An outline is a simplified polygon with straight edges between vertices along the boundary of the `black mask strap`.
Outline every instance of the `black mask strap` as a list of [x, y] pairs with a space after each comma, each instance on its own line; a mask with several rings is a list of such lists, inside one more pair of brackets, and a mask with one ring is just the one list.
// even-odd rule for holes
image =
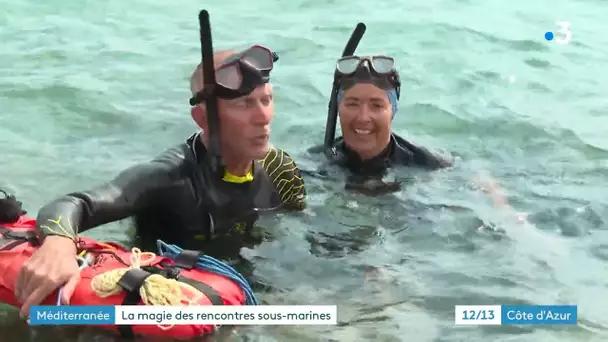
[[0, 193], [4, 194], [4, 198], [0, 199], [0, 223], [12, 223], [17, 221], [20, 216], [27, 213], [22, 208], [22, 202], [18, 201], [15, 196], [11, 196], [4, 190], [0, 189]]

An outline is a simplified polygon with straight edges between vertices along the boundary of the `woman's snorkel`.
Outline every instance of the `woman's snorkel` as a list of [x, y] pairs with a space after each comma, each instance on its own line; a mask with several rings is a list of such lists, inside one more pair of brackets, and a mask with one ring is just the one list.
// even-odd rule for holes
[[[311, 153], [318, 153], [323, 151], [327, 154], [334, 142], [338, 115], [338, 93], [340, 89], [339, 76], [337, 72], [334, 73], [333, 83], [328, 109], [327, 119], [325, 127], [325, 131], [324, 144], [315, 146], [307, 150]], [[365, 23], [359, 22], [353, 31], [342, 53], [342, 57], [353, 56], [366, 30]]]
[[[335, 71], [334, 76], [333, 85], [330, 100], [328, 107], [328, 114], [327, 118], [324, 142], [324, 150], [327, 151], [334, 143], [338, 112], [338, 103], [337, 99], [340, 86], [339, 83], [339, 75]], [[366, 30], [366, 24], [359, 22], [353, 31], [342, 53], [342, 57], [353, 56]]]

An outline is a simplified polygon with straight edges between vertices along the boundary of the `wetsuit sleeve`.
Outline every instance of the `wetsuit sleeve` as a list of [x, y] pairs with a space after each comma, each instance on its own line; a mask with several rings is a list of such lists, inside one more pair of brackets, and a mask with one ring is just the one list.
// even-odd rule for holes
[[425, 148], [421, 147], [416, 147], [417, 150], [414, 151], [414, 160], [417, 165], [431, 169], [437, 169], [444, 168], [452, 166], [452, 161], [445, 157], [437, 153], [432, 152]]
[[303, 178], [293, 158], [287, 152], [273, 147], [262, 161], [262, 164], [278, 192], [284, 208], [291, 210], [303, 210], [306, 205], [305, 197], [306, 193]]
[[63, 236], [75, 240], [78, 233], [107, 223], [117, 221], [131, 216], [138, 210], [150, 204], [157, 190], [171, 183], [171, 174], [175, 168], [171, 162], [165, 158], [160, 158], [152, 161], [136, 165], [125, 170], [111, 181], [91, 190], [71, 193], [57, 199], [42, 207], [37, 216], [37, 227], [42, 238], [51, 235]]
[[404, 139], [400, 138], [399, 143], [400, 145], [404, 145], [411, 153], [411, 157], [414, 164], [421, 167], [431, 169], [437, 169], [444, 168], [452, 166], [452, 161], [446, 157], [441, 155], [437, 153], [432, 152], [426, 148], [413, 144], [408, 141]]

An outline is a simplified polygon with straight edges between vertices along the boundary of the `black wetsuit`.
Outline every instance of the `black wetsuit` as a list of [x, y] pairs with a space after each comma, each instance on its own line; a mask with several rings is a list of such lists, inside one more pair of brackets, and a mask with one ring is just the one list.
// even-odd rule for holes
[[[346, 189], [360, 190], [364, 188], [363, 184], [371, 181], [375, 181], [379, 182], [385, 176], [388, 169], [394, 166], [406, 166], [418, 167], [433, 170], [451, 166], [451, 161], [424, 148], [416, 145], [393, 133], [392, 132], [389, 144], [379, 155], [371, 159], [363, 160], [345, 144], [342, 137], [336, 139], [332, 148], [327, 153], [333, 162], [342, 167], [350, 170], [350, 176], [346, 185]], [[375, 189], [369, 189], [371, 194], [378, 191], [378, 194], [400, 189], [398, 183], [376, 183]], [[378, 190], [382, 187], [382, 191]]]
[[154, 160], [134, 166], [120, 173], [114, 180], [92, 190], [68, 194], [44, 206], [38, 213], [37, 224], [42, 236], [61, 235], [73, 238], [78, 233], [103, 224], [134, 216], [138, 238], [142, 247], [153, 246], [157, 238], [169, 243], [176, 244], [185, 249], [207, 250], [213, 244], [208, 241], [224, 238], [234, 240], [235, 235], [246, 235], [258, 217], [258, 211], [271, 211], [283, 208], [291, 210], [301, 210], [305, 204], [305, 188], [300, 172], [291, 157], [281, 150], [271, 149], [264, 160], [253, 162], [253, 180], [245, 183], [232, 183], [222, 180], [220, 176], [212, 174], [207, 162], [207, 150], [196, 133], [184, 143], [166, 151]]

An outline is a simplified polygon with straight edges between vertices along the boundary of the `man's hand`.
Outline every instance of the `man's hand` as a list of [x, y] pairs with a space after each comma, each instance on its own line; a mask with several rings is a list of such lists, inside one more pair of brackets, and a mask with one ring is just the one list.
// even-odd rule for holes
[[29, 317], [29, 310], [32, 305], [38, 305], [49, 295], [58, 288], [65, 284], [61, 300], [64, 304], [68, 304], [71, 296], [80, 279], [79, 269], [76, 258], [76, 247], [73, 241], [65, 237], [57, 236], [48, 236], [40, 248], [23, 264], [18, 277], [15, 288], [15, 298], [23, 304], [20, 313], [23, 318]]

